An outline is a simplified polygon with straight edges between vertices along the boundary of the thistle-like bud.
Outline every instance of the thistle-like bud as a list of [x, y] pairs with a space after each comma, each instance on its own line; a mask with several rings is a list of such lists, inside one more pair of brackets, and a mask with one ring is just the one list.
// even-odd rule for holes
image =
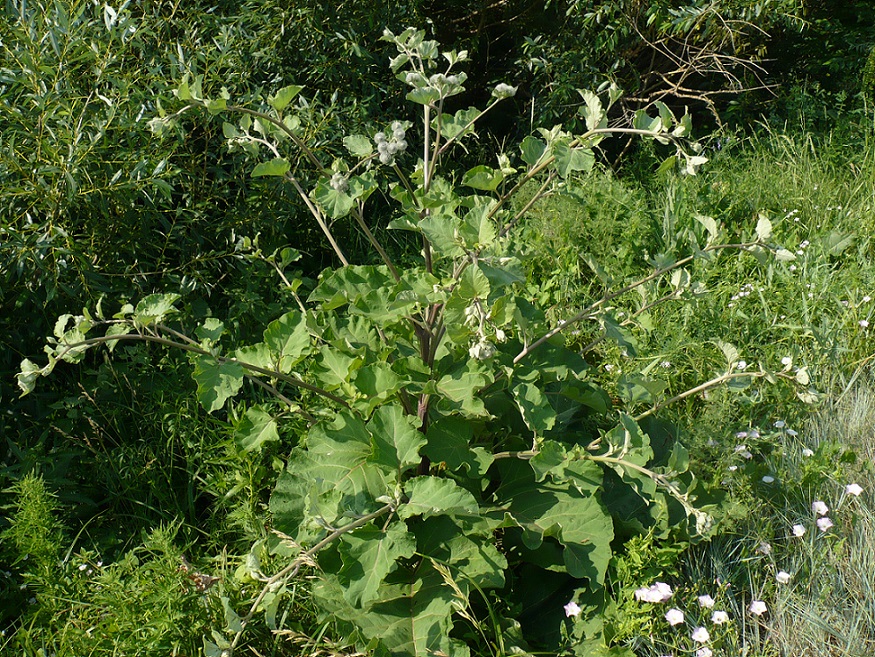
[[335, 190], [339, 192], [346, 192], [348, 189], [348, 182], [345, 176], [339, 172], [335, 172], [332, 177], [329, 184]]
[[498, 99], [501, 99], [516, 96], [517, 88], [504, 83], [500, 83], [493, 89], [492, 96]]
[[469, 348], [469, 356], [474, 359], [479, 360], [486, 360], [493, 357], [496, 353], [496, 349], [494, 345], [482, 338], [479, 342]]

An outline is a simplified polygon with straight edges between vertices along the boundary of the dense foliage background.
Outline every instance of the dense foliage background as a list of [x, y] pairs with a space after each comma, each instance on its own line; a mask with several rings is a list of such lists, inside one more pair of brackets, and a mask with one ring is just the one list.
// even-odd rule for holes
[[[666, 172], [660, 146], [620, 140], [604, 149], [595, 173], [528, 211], [522, 234], [528, 295], [558, 321], [566, 309], [580, 307], [604, 281], [580, 256], [585, 251], [621, 282], [647, 273], [642, 253], [659, 253], [663, 236], [700, 214], [717, 217], [738, 238], [763, 211], [799, 259], [794, 265], [764, 269], [741, 259], [693, 273], [709, 291], [696, 305], [655, 309], [636, 333], [640, 367], [665, 370], [669, 394], [683, 393], [706, 378], [707, 342], [728, 333], [749, 363], [786, 353], [811, 370], [817, 389], [839, 393], [868, 378], [868, 328], [873, 226], [872, 91], [875, 86], [875, 9], [865, 0], [836, 3], [815, 0], [486, 2], [413, 0], [391, 4], [362, 0], [343, 2], [129, 2], [117, 7], [81, 0], [6, 0], [0, 27], [0, 472], [5, 517], [0, 522], [0, 650], [20, 654], [143, 654], [192, 654], [226, 617], [221, 603], [204, 594], [203, 572], [220, 577], [233, 601], [247, 597], [230, 582], [253, 542], [265, 536], [266, 501], [301, 428], [293, 419], [281, 425], [280, 442], [260, 451], [240, 450], [233, 437], [240, 415], [210, 416], [198, 405], [186, 358], [145, 344], [89, 357], [81, 366], [60, 368], [28, 397], [19, 398], [14, 376], [23, 358], [37, 358], [59, 315], [106, 303], [108, 314], [153, 292], [177, 292], [189, 318], [221, 317], [235, 339], [246, 342], [295, 303], [277, 277], [277, 265], [309, 286], [335, 257], [292, 190], [274, 179], [252, 178], [245, 154], [226, 150], [220, 122], [186, 116], [166, 135], [155, 135], [148, 122], [175, 106], [173, 91], [185, 74], [202, 75], [206, 87], [250, 99], [293, 83], [304, 87], [301, 132], [329, 160], [341, 136], [371, 132], [377, 118], [417, 119], [386, 65], [393, 46], [379, 39], [385, 28], [423, 27], [447, 49], [469, 50], [467, 91], [447, 103], [450, 111], [486, 102], [496, 82], [519, 84], [519, 93], [488, 117], [464, 157], [477, 164], [543, 125], [582, 129], [580, 90], [614, 82], [627, 92], [608, 117], [612, 125], [626, 125], [635, 111], [662, 101], [680, 116], [688, 106], [713, 162], [697, 179]], [[725, 462], [710, 440], [731, 448], [735, 431], [783, 419], [799, 429], [808, 413], [790, 392], [770, 389], [736, 395], [717, 389], [706, 398], [687, 398], [660, 417], [687, 437], [703, 479], [720, 486]], [[845, 450], [824, 434], [815, 466], [771, 462], [797, 453], [782, 431], [761, 444], [763, 458], [721, 513], [721, 536], [742, 535], [752, 509], [786, 510], [758, 482], [776, 467], [801, 468], [810, 488], [848, 476], [831, 468]], [[257, 627], [265, 655], [350, 649], [313, 608], [303, 580], [278, 634]], [[706, 549], [646, 535], [611, 566], [617, 591], [635, 589], [634, 578], [679, 573]], [[621, 397], [626, 354], [594, 327], [571, 339], [593, 365], [607, 390]], [[613, 607], [615, 642], [648, 655], [646, 618]], [[389, 202], [376, 199], [370, 225], [401, 261], [416, 254], [414, 241], [386, 229]], [[359, 263], [376, 262], [353, 222], [335, 225]], [[478, 613], [503, 615], [495, 600], [485, 600]], [[493, 617], [490, 637], [514, 632]], [[482, 653], [502, 654], [494, 639], [482, 639]], [[292, 266], [280, 253], [286, 246], [302, 254]]]

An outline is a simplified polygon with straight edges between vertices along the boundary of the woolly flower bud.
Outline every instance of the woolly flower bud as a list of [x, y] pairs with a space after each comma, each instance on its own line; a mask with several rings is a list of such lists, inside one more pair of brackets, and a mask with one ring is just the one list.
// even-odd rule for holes
[[391, 165], [394, 161], [393, 155], [387, 152], [384, 152], [379, 155], [379, 159], [381, 163], [387, 165]]
[[345, 176], [342, 173], [338, 172], [332, 175], [330, 182], [330, 186], [335, 190], [339, 192], [346, 192], [348, 189], [348, 182]]
[[447, 83], [453, 85], [458, 85], [459, 83], [459, 78], [455, 75], [451, 75], [446, 78]]
[[405, 78], [405, 82], [413, 86], [424, 86], [426, 80], [423, 75], [415, 71], [411, 71], [406, 74]]
[[517, 88], [504, 83], [500, 83], [493, 89], [492, 96], [496, 98], [501, 99], [516, 96]]
[[390, 126], [390, 128], [393, 132], [399, 130], [399, 129], [403, 130], [403, 127], [400, 121], [393, 121]]
[[393, 138], [398, 141], [404, 140], [406, 133], [403, 128], [399, 126], [399, 127], [393, 129]]
[[444, 74], [436, 73], [429, 78], [429, 84], [435, 87], [442, 86], [447, 83], [447, 78]]
[[375, 143], [379, 144], [387, 141], [387, 138], [384, 132], [377, 132], [374, 138]]
[[389, 152], [390, 146], [389, 142], [383, 141], [377, 142], [377, 150], [380, 154], [384, 154]]
[[403, 139], [397, 142], [396, 141], [397, 147], [399, 152], [402, 152], [406, 150], [408, 146], [408, 143], [404, 140]]
[[397, 153], [398, 149], [397, 142], [393, 141], [388, 143], [386, 152], [391, 155], [395, 155]]
[[469, 356], [474, 359], [479, 360], [486, 360], [494, 356], [496, 349], [492, 344], [484, 339], [482, 339], [477, 343], [469, 348]]

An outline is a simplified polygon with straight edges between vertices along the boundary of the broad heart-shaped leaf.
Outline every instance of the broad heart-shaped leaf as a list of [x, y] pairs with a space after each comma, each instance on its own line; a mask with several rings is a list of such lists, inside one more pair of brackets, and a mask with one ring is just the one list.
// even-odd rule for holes
[[349, 135], [343, 139], [343, 144], [351, 154], [360, 157], [368, 157], [373, 151], [373, 144], [370, 138], [364, 135], [356, 134], [354, 135]]
[[322, 304], [323, 310], [332, 310], [352, 301], [372, 290], [390, 287], [395, 283], [387, 267], [383, 266], [348, 266], [333, 270], [328, 270], [321, 275], [319, 283], [308, 298], [309, 302]]
[[282, 112], [304, 87], [297, 85], [290, 85], [280, 89], [274, 96], [269, 96], [268, 103], [277, 111]]
[[484, 373], [467, 371], [461, 369], [440, 378], [436, 385], [436, 391], [448, 399], [459, 404], [461, 412], [468, 417], [482, 417], [488, 415], [482, 400], [477, 395], [480, 389], [486, 386], [489, 382], [488, 378]]
[[416, 516], [427, 518], [438, 515], [451, 515], [476, 516], [480, 513], [478, 503], [471, 493], [457, 485], [454, 480], [430, 476], [420, 476], [406, 482], [404, 488], [409, 500], [398, 509], [398, 516], [404, 519]]
[[286, 374], [310, 351], [310, 336], [306, 324], [305, 318], [301, 312], [295, 310], [287, 313], [269, 324], [263, 334], [264, 342], [271, 351], [274, 361], [278, 366], [279, 371]]
[[465, 254], [461, 240], [457, 233], [460, 222], [455, 216], [444, 214], [432, 214], [419, 221], [418, 226], [429, 242], [436, 256], [443, 258], [454, 258]]
[[546, 143], [532, 136], [527, 136], [522, 142], [520, 146], [521, 156], [524, 162], [530, 166], [537, 164], [547, 149]]
[[504, 572], [507, 567], [507, 559], [495, 546], [493, 532], [496, 523], [482, 518], [472, 520], [467, 518], [461, 519], [448, 516], [434, 516], [416, 524], [417, 553], [449, 567], [451, 576], [459, 589], [467, 593], [472, 585], [482, 589], [503, 587], [505, 582]]
[[235, 427], [235, 440], [238, 446], [245, 452], [260, 451], [265, 443], [279, 441], [276, 419], [260, 406], [253, 406], [246, 411], [243, 417]]
[[650, 439], [641, 429], [633, 418], [625, 414], [620, 414], [620, 424], [604, 435], [604, 439], [611, 447], [611, 456], [625, 460], [637, 466], [645, 466], [653, 457], [653, 452], [650, 446]]
[[427, 443], [422, 451], [433, 463], [445, 463], [450, 472], [458, 472], [463, 469], [470, 478], [482, 477], [487, 471], [493, 460], [492, 454], [481, 447], [470, 447], [473, 436], [473, 429], [471, 423], [461, 418], [453, 417], [445, 417], [430, 423], [427, 432]]
[[320, 349], [318, 357], [312, 371], [321, 386], [327, 390], [333, 390], [349, 382], [351, 373], [361, 366], [361, 358], [347, 356], [339, 350], [325, 345]]
[[556, 159], [556, 167], [558, 172], [562, 178], [566, 178], [569, 174], [575, 171], [590, 171], [595, 163], [595, 158], [591, 149], [587, 148], [570, 146], [570, 139], [566, 138], [562, 138], [555, 141], [551, 146], [553, 154]]
[[312, 198], [324, 209], [328, 216], [334, 219], [340, 218], [348, 214], [356, 203], [352, 197], [343, 192], [333, 188], [325, 180], [321, 180], [317, 185], [312, 194]]
[[418, 418], [406, 415], [398, 404], [380, 406], [367, 425], [373, 437], [374, 450], [372, 462], [396, 470], [400, 476], [403, 471], [420, 462], [419, 450], [426, 444], [426, 437], [418, 429], [420, 422]]
[[355, 371], [355, 375], [352, 379], [353, 383], [362, 395], [354, 401], [354, 407], [369, 416], [374, 409], [390, 398], [400, 389], [404, 382], [387, 362], [377, 362], [362, 367]]
[[455, 593], [431, 562], [426, 560], [415, 569], [398, 570], [391, 574], [380, 589], [379, 598], [361, 611], [348, 604], [344, 598], [343, 589], [336, 577], [326, 576], [312, 588], [314, 596], [322, 608], [353, 625], [365, 640], [375, 644], [373, 654], [379, 657], [435, 657], [440, 654], [455, 657], [468, 657], [469, 652], [466, 646], [448, 638], [453, 627], [452, 616], [458, 603]]
[[177, 312], [173, 305], [180, 297], [180, 294], [171, 293], [169, 294], [153, 294], [146, 297], [139, 302], [134, 310], [133, 319], [135, 325], [139, 327], [149, 326], [161, 323], [166, 315]]
[[572, 486], [536, 482], [532, 468], [523, 461], [500, 461], [501, 485], [496, 493], [496, 508], [488, 514], [497, 518], [504, 517], [504, 525], [517, 525], [523, 529], [523, 541], [529, 549], [537, 549], [547, 535], [554, 537], [564, 546], [563, 558], [566, 571], [574, 577], [587, 578], [596, 585], [603, 585], [611, 553], [610, 543], [613, 539], [613, 523], [606, 509], [594, 493], [585, 493]]
[[305, 473], [312, 478], [319, 480], [348, 497], [364, 497], [359, 506], [366, 506], [388, 492], [389, 482], [396, 474], [393, 469], [374, 460], [374, 447], [371, 435], [362, 421], [350, 413], [340, 412], [332, 424], [321, 422], [311, 428], [306, 439], [307, 455], [311, 461]]
[[290, 164], [285, 158], [274, 158], [267, 162], [258, 163], [253, 169], [251, 175], [252, 177], [283, 176], [290, 170]]
[[496, 170], [484, 165], [480, 165], [469, 170], [463, 175], [462, 185], [481, 190], [488, 191], [493, 191], [500, 185], [504, 177], [500, 170]]
[[650, 404], [655, 403], [664, 390], [669, 386], [666, 382], [636, 373], [630, 375], [622, 374], [618, 382], [617, 386], [618, 396], [629, 404], [644, 403]]
[[553, 428], [556, 418], [556, 413], [541, 389], [532, 383], [521, 383], [513, 388], [513, 396], [527, 426], [536, 434], [540, 434]]
[[221, 409], [224, 405], [227, 399], [237, 394], [243, 384], [244, 368], [235, 362], [220, 362], [210, 356], [197, 356], [195, 363], [195, 367], [192, 375], [197, 384], [197, 393], [200, 402], [207, 411], [211, 412]]
[[467, 109], [457, 111], [455, 115], [443, 114], [433, 119], [432, 124], [435, 130], [440, 122], [441, 132], [444, 138], [448, 140], [457, 137], [462, 134], [463, 130], [465, 135], [470, 134], [474, 132], [473, 123], [482, 112], [478, 108], [471, 107]]
[[343, 563], [343, 567], [338, 574], [338, 580], [344, 587], [344, 598], [353, 606], [360, 607], [378, 598], [380, 586], [387, 575], [395, 569], [397, 559], [412, 557], [416, 550], [416, 542], [403, 522], [393, 522], [385, 531], [373, 526], [367, 526], [356, 530], [343, 536], [339, 545], [339, 550]]

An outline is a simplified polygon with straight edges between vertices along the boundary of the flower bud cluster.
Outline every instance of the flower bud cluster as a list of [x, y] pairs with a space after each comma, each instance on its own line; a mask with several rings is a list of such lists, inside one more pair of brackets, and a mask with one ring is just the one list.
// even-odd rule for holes
[[492, 96], [498, 99], [502, 99], [511, 97], [515, 96], [518, 88], [504, 83], [500, 83], [493, 89]]
[[335, 172], [332, 177], [329, 184], [335, 190], [339, 192], [344, 193], [347, 191], [349, 187], [347, 178], [341, 172]]
[[452, 74], [436, 73], [428, 77], [417, 71], [409, 71], [404, 78], [406, 83], [418, 89], [429, 88], [434, 90], [440, 98], [444, 98], [455, 95], [463, 91], [463, 85], [467, 77], [464, 73], [458, 74]]
[[405, 139], [406, 133], [403, 125], [400, 122], [396, 121], [390, 125], [391, 135], [387, 136], [383, 131], [377, 133], [374, 138], [381, 164], [390, 165], [394, 163], [394, 158], [397, 153], [405, 151], [408, 145]]
[[[493, 357], [497, 351], [495, 344], [487, 338], [486, 331], [486, 323], [488, 319], [488, 313], [484, 310], [480, 301], [476, 298], [471, 305], [467, 307], [464, 312], [465, 318], [465, 324], [475, 329], [479, 340], [469, 348], [469, 356], [474, 359], [479, 360], [486, 360]], [[496, 342], [505, 342], [507, 338], [506, 334], [502, 329], [496, 328], [494, 335]]]

